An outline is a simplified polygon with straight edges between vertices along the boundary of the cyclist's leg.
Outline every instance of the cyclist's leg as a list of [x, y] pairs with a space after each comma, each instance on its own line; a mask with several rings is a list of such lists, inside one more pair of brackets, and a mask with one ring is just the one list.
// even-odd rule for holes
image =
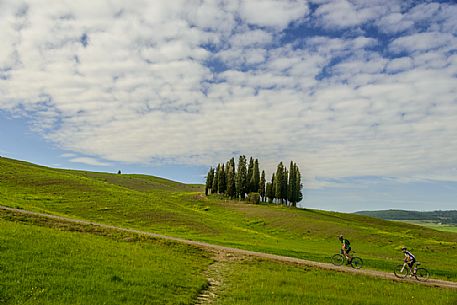
[[416, 271], [416, 268], [414, 267], [415, 261], [416, 263], [415, 259], [413, 259], [410, 261], [411, 262], [407, 264], [409, 265], [411, 272], [411, 274], [415, 275]]
[[349, 247], [346, 251], [346, 255], [348, 259], [348, 261], [350, 264], [352, 260], [352, 256], [349, 254], [352, 249], [350, 248]]

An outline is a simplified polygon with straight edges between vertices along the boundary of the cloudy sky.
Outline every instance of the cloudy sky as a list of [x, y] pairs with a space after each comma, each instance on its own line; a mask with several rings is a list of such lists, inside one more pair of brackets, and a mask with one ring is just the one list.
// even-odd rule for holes
[[108, 1], [0, 0], [0, 155], [52, 166], [106, 171], [143, 172], [187, 182], [202, 182], [209, 166], [241, 154], [256, 156], [269, 174], [279, 161], [296, 161], [301, 168], [305, 185], [303, 206], [346, 211], [365, 209], [396, 208], [428, 210], [457, 208], [457, 19], [457, 4], [453, 1], [357, 0], [276, 1], [272, 0], [178, 1]]

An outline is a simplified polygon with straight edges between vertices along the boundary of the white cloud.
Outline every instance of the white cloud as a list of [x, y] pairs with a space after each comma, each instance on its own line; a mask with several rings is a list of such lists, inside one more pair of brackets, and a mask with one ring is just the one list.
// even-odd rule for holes
[[326, 28], [339, 28], [339, 29], [357, 26], [381, 16], [386, 11], [388, 6], [387, 5], [373, 2], [369, 5], [364, 1], [354, 4], [350, 1], [344, 0], [338, 0], [334, 1], [329, 1], [318, 7], [313, 16], [318, 19], [318, 24]]
[[433, 50], [441, 48], [448, 50], [457, 49], [457, 38], [453, 34], [449, 33], [443, 33], [431, 32], [429, 33], [417, 33], [406, 36], [401, 37], [394, 40], [390, 43], [389, 49], [393, 52], [397, 53], [404, 52], [419, 52]]
[[247, 23], [261, 26], [278, 28], [280, 29], [286, 27], [291, 22], [305, 17], [308, 13], [308, 6], [305, 1], [289, 0], [285, 1], [277, 0], [259, 0], [257, 1], [243, 1], [241, 2], [239, 14]]
[[411, 69], [413, 67], [414, 63], [413, 59], [410, 57], [400, 57], [402, 58], [397, 58], [389, 62], [386, 68], [386, 71], [390, 73], [394, 73], [403, 71]]
[[[208, 1], [190, 2], [100, 1], [95, 4], [87, 2], [61, 2], [53, 6], [34, 1], [17, 17], [18, 5], [4, 2], [5, 9], [0, 9], [0, 109], [30, 116], [35, 131], [65, 150], [95, 157], [70, 159], [74, 162], [105, 166], [112, 162], [212, 164], [225, 160], [239, 153], [258, 156], [267, 165], [291, 158], [302, 166], [305, 178], [374, 175], [404, 177], [456, 177], [454, 172], [443, 170], [456, 164], [457, 81], [456, 37], [448, 29], [454, 29], [451, 19], [442, 9], [419, 13], [427, 6], [402, 11], [400, 3], [390, 3], [383, 8], [380, 2], [348, 1], [324, 1], [310, 17], [307, 3], [299, 1]], [[301, 37], [284, 43], [283, 31], [294, 22], [313, 28], [318, 23], [323, 31], [302, 34], [299, 26], [292, 29]], [[363, 31], [357, 36], [352, 29], [363, 25], [370, 22], [389, 37], [388, 43]], [[413, 25], [427, 16], [435, 20], [416, 33]], [[385, 25], [388, 20], [398, 22], [398, 31]], [[349, 35], [337, 35], [349, 27]], [[332, 28], [341, 31], [326, 35]]]
[[94, 158], [86, 157], [79, 157], [77, 158], [73, 158], [68, 161], [75, 163], [80, 163], [88, 165], [97, 166], [110, 166], [110, 164], [105, 162], [101, 162]]

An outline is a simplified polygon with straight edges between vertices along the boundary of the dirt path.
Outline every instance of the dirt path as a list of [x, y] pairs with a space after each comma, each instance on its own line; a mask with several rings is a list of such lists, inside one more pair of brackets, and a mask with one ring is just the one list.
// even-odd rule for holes
[[[196, 241], [158, 234], [149, 232], [103, 224], [88, 221], [69, 218], [61, 216], [46, 214], [0, 206], [0, 209], [17, 213], [36, 216], [58, 220], [64, 222], [95, 226], [108, 229], [132, 233], [183, 243], [226, 255], [228, 252], [238, 256], [242, 255], [271, 260], [285, 263], [289, 263], [302, 266], [306, 266], [341, 272], [364, 275], [398, 281], [418, 283], [429, 286], [457, 289], [457, 282], [434, 279], [430, 279], [426, 282], [421, 282], [411, 279], [397, 279], [394, 274], [380, 271], [365, 269], [355, 269], [344, 266], [337, 267], [329, 263], [322, 263], [291, 257], [281, 256], [267, 253], [250, 251], [241, 249], [222, 246]], [[211, 289], [208, 289], [208, 294], [211, 294]]]

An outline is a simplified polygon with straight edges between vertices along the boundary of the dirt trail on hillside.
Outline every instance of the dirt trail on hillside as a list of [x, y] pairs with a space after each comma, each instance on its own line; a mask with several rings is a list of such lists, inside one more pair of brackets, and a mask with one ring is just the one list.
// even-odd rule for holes
[[69, 218], [61, 216], [46, 214], [0, 206], [0, 209], [26, 215], [30, 215], [53, 219], [65, 222], [87, 225], [97, 226], [103, 228], [131, 233], [178, 242], [194, 246], [218, 253], [232, 253], [238, 256], [242, 255], [270, 260], [302, 266], [307, 266], [321, 269], [364, 275], [397, 281], [417, 283], [429, 286], [457, 289], [457, 282], [434, 279], [430, 279], [426, 282], [420, 282], [414, 279], [398, 279], [394, 274], [381, 271], [362, 269], [355, 269], [344, 266], [335, 266], [329, 263], [323, 263], [296, 258], [276, 255], [267, 253], [250, 251], [241, 249], [222, 246], [196, 241], [158, 234], [139, 230], [125, 228], [88, 221]]

